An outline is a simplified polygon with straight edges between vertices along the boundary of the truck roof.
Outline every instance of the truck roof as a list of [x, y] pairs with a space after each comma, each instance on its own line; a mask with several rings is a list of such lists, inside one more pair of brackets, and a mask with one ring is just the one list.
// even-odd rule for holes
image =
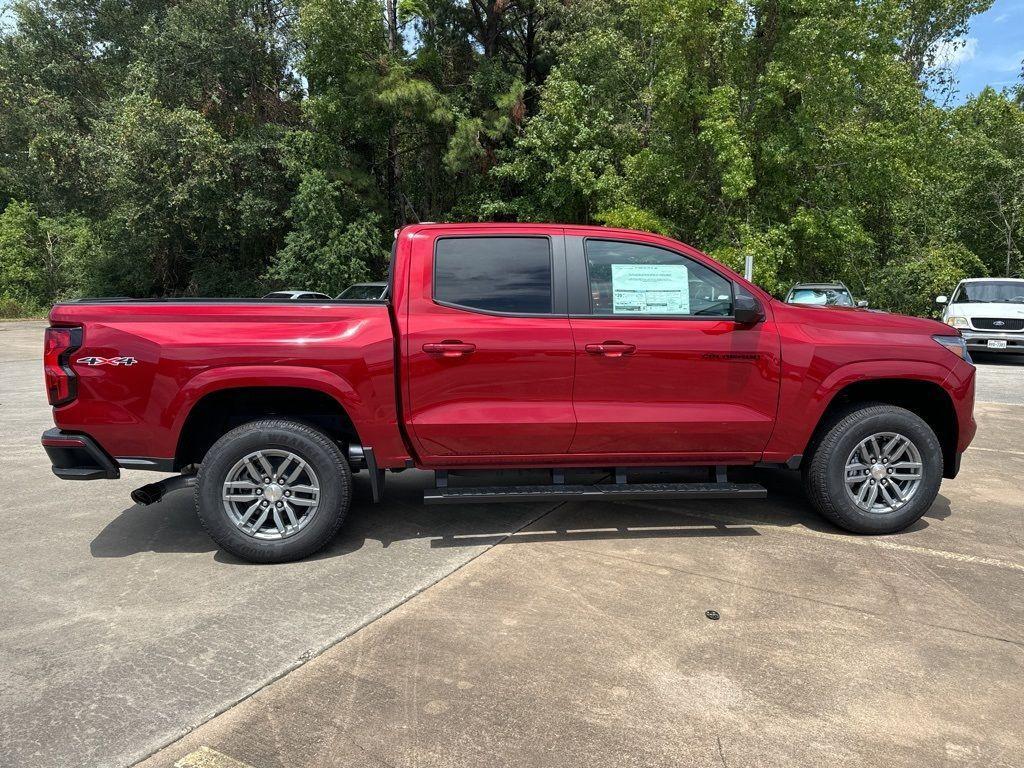
[[637, 234], [670, 237], [647, 231], [608, 227], [597, 225], [566, 224], [554, 222], [451, 222], [447, 223], [435, 222], [422, 222], [407, 225], [397, 231], [402, 232], [407, 229], [416, 231], [438, 229], [469, 228], [477, 230], [497, 229], [508, 230], [564, 230], [576, 232], [591, 232], [625, 234]]

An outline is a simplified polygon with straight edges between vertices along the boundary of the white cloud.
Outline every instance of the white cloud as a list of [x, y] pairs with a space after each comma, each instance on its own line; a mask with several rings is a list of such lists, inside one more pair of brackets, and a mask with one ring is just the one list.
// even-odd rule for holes
[[1024, 49], [1018, 51], [988, 58], [986, 62], [990, 68], [998, 72], [1016, 72], [1020, 71], [1024, 62]]
[[948, 41], [942, 41], [936, 45], [932, 51], [934, 66], [939, 67], [956, 66], [964, 62], [974, 59], [976, 55], [978, 42], [977, 38], [959, 39]]

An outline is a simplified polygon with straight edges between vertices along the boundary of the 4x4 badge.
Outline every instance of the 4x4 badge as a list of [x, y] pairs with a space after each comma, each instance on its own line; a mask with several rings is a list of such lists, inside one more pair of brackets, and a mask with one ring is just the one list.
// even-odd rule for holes
[[97, 357], [93, 356], [80, 358], [73, 362], [89, 366], [111, 365], [114, 366], [130, 366], [136, 364], [137, 360], [133, 357], [115, 357], [111, 358]]

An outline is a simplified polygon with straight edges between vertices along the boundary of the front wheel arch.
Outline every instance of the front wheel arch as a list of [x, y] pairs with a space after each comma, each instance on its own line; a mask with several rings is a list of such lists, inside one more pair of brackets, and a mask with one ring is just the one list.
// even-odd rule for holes
[[926, 422], [938, 438], [942, 450], [944, 477], [951, 477], [957, 466], [957, 447], [959, 432], [956, 411], [949, 393], [935, 382], [921, 379], [884, 378], [854, 382], [843, 387], [833, 395], [823, 413], [803, 452], [802, 466], [808, 466], [822, 437], [834, 424], [852, 411], [870, 405], [888, 405], [905, 409], [915, 414]]

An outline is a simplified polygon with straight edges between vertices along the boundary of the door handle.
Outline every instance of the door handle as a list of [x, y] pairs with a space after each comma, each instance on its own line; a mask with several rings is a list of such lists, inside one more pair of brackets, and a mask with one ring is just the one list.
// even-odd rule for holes
[[423, 344], [422, 349], [425, 353], [450, 358], [460, 357], [468, 355], [475, 351], [476, 347], [474, 343], [465, 343], [455, 340], [446, 340], [442, 342]]
[[624, 343], [617, 341], [607, 341], [599, 344], [588, 344], [584, 347], [588, 353], [608, 357], [620, 357], [633, 354], [636, 350], [636, 345]]

